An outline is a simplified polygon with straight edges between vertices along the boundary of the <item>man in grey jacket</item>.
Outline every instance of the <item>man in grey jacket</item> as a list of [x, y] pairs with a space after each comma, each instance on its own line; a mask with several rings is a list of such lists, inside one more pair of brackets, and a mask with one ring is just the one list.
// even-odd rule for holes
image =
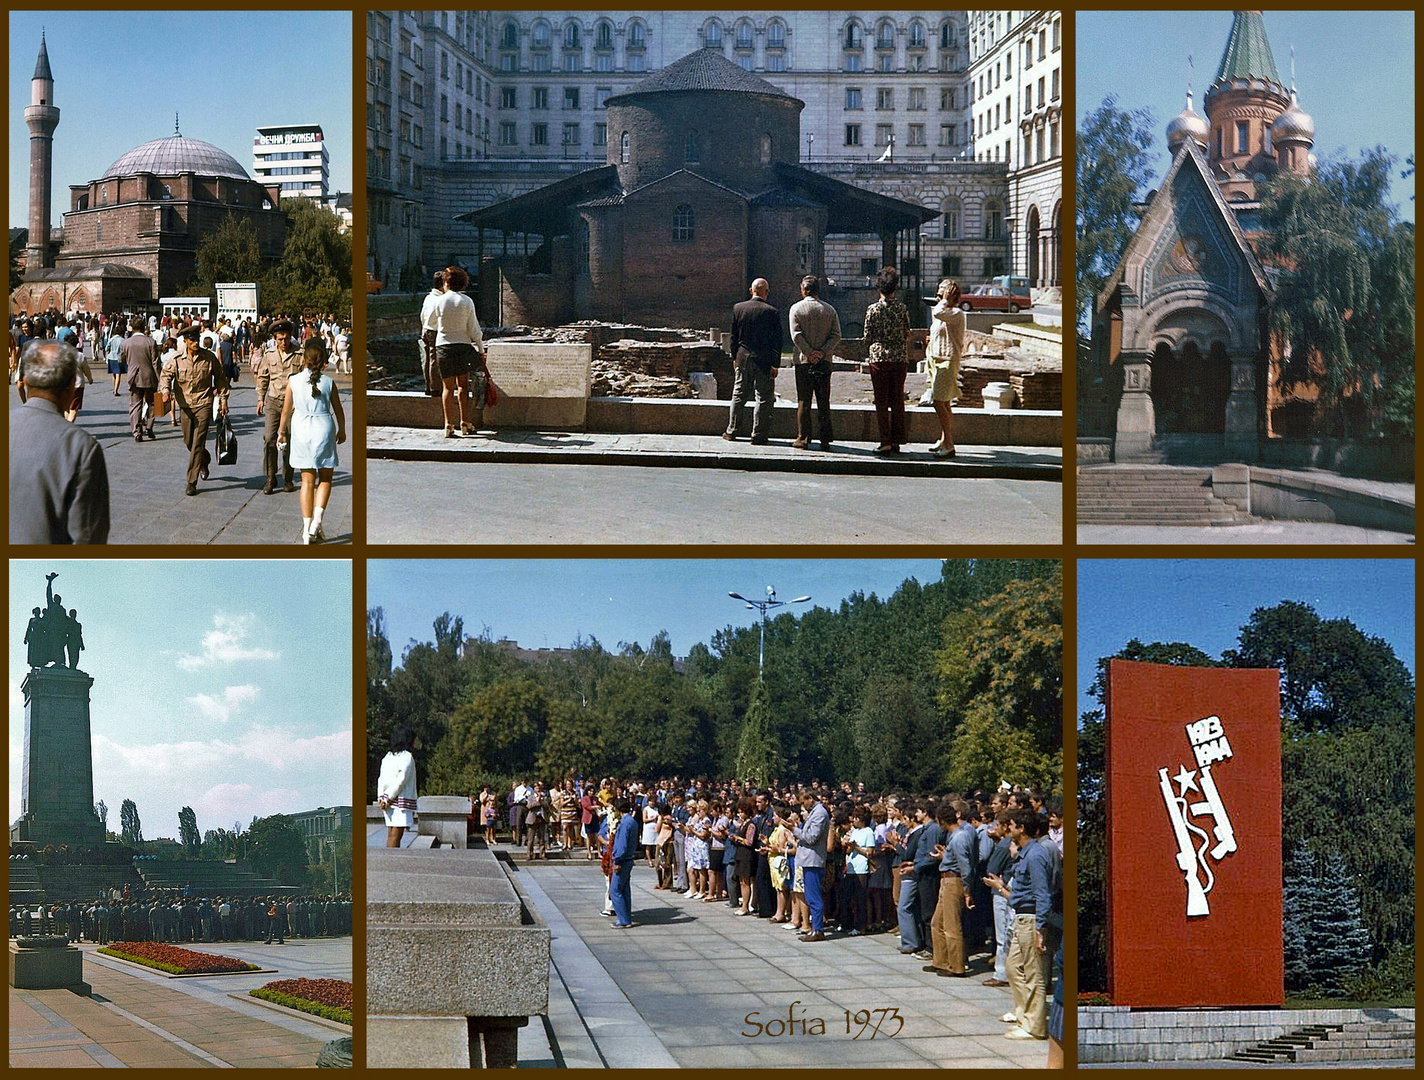
[[836, 309], [819, 299], [820, 279], [815, 275], [806, 275], [800, 285], [802, 299], [792, 306], [789, 313], [789, 325], [793, 346], [793, 359], [797, 397], [797, 436], [792, 445], [799, 449], [808, 449], [810, 438], [810, 415], [813, 397], [817, 406], [820, 449], [829, 451], [832, 439], [830, 399], [830, 382], [834, 353], [842, 338]]
[[[804, 891], [812, 922], [812, 933], [800, 935], [801, 940], [809, 942], [824, 941], [822, 878], [826, 862], [830, 817], [825, 807], [810, 790], [803, 790], [800, 797], [805, 815], [804, 823], [792, 829], [797, 841], [795, 856], [797, 869], [803, 871]], [[788, 824], [778, 817], [778, 823]]]
[[74, 395], [80, 355], [71, 345], [36, 338], [25, 345], [21, 361], [22, 406], [10, 413], [9, 450], [9, 540], [11, 544], [106, 544], [110, 525], [109, 486], [103, 450], [92, 436], [64, 418]]

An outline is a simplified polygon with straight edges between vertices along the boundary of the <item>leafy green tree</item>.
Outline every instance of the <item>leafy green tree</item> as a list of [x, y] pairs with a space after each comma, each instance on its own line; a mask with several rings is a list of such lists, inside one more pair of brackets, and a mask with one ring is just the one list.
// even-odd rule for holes
[[1399, 222], [1388, 192], [1396, 160], [1380, 148], [1365, 152], [1359, 161], [1324, 162], [1308, 180], [1283, 169], [1262, 187], [1260, 255], [1284, 270], [1270, 304], [1269, 319], [1297, 362], [1285, 364], [1281, 381], [1286, 390], [1306, 381], [1320, 388], [1320, 418], [1329, 434], [1351, 436], [1393, 434], [1413, 437], [1413, 410], [1415, 254], [1413, 226]]
[[213, 295], [213, 288], [216, 282], [261, 282], [268, 268], [262, 256], [256, 225], [250, 219], [240, 218], [229, 211], [216, 228], [205, 232], [196, 249], [194, 274], [185, 288], [185, 293], [192, 295]]
[[351, 235], [340, 231], [340, 220], [333, 211], [305, 198], [283, 200], [281, 208], [287, 217], [287, 233], [281, 260], [266, 278], [264, 304], [275, 310], [299, 312], [305, 309], [321, 312], [348, 312], [351, 308], [352, 258]]
[[607, 753], [600, 715], [594, 711], [567, 701], [558, 701], [551, 704], [548, 711], [547, 728], [535, 760], [535, 770], [541, 776], [554, 780], [595, 769], [605, 761]]
[[1087, 327], [1096, 298], [1114, 271], [1140, 220], [1132, 205], [1139, 200], [1153, 174], [1153, 162], [1149, 151], [1153, 144], [1154, 119], [1150, 110], [1121, 111], [1114, 96], [1107, 96], [1096, 110], [1087, 116], [1077, 134], [1076, 171], [1077, 240], [1076, 244], [1077, 326]]
[[771, 730], [770, 709], [764, 685], [759, 682], [754, 689], [743, 721], [736, 762], [736, 776], [743, 781], [762, 786], [781, 773], [780, 753]]
[[[942, 780], [942, 761], [933, 743], [938, 720], [929, 684], [900, 672], [874, 674], [865, 681], [854, 715], [854, 733], [861, 770], [859, 778], [876, 790], [897, 790], [927, 792], [936, 789]], [[909, 751], [918, 745], [919, 752]]]
[[550, 702], [544, 690], [533, 678], [504, 680], [477, 693], [471, 702], [456, 709], [450, 718], [448, 729], [430, 757], [424, 790], [434, 794], [467, 794], [486, 771], [509, 777], [528, 768], [535, 758], [549, 720]]
[[194, 858], [198, 856], [202, 840], [196, 821], [195, 813], [191, 807], [185, 806], [180, 809], [179, 818], [179, 841], [186, 857]]
[[307, 881], [308, 856], [305, 839], [291, 818], [285, 815], [273, 815], [266, 818], [254, 819], [248, 830], [250, 838], [249, 858], [253, 868], [259, 875], [272, 878], [282, 885], [305, 885]]
[[392, 652], [386, 629], [384, 612], [382, 607], [368, 608], [367, 635], [367, 680], [368, 688], [372, 683], [383, 684], [390, 680], [392, 673]]
[[135, 846], [143, 842], [143, 837], [140, 819], [135, 802], [131, 799], [126, 799], [122, 801], [120, 817], [122, 842], [127, 845]]

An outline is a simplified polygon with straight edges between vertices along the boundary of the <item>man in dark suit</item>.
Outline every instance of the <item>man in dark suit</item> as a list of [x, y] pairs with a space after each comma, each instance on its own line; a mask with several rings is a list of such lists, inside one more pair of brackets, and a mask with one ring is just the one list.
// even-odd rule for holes
[[76, 425], [66, 422], [64, 414], [73, 399], [80, 356], [72, 346], [36, 338], [26, 344], [20, 364], [24, 405], [10, 413], [9, 450], [9, 540], [11, 544], [106, 544], [110, 525], [109, 486], [103, 450], [95, 439]]
[[[130, 325], [131, 332], [125, 339], [121, 347], [121, 357], [128, 369], [128, 384], [130, 392], [130, 422], [134, 440], [140, 443], [146, 433], [150, 440], [157, 439], [153, 429], [154, 419], [153, 410], [154, 394], [159, 384], [158, 365], [158, 349], [152, 337], [142, 329], [142, 323], [136, 319]], [[146, 422], [144, 416], [145, 405], [148, 411]]]
[[757, 278], [750, 287], [751, 298], [734, 306], [730, 348], [735, 364], [735, 375], [729, 423], [723, 439], [736, 440], [738, 420], [750, 392], [754, 393], [754, 409], [750, 442], [756, 446], [767, 443], [765, 426], [769, 421], [769, 410], [774, 402], [774, 382], [781, 356], [783, 338], [781, 313], [768, 303], [769, 284], [764, 278]]

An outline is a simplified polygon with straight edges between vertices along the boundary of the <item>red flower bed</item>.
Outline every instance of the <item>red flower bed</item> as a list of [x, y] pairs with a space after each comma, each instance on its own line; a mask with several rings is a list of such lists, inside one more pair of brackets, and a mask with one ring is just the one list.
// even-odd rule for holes
[[288, 995], [331, 1007], [349, 1011], [353, 1009], [353, 983], [342, 980], [297, 978], [270, 982], [264, 985], [262, 989]]
[[171, 973], [184, 974], [196, 974], [255, 970], [258, 966], [238, 959], [199, 952], [161, 943], [149, 942], [115, 942], [102, 951], [149, 963]]

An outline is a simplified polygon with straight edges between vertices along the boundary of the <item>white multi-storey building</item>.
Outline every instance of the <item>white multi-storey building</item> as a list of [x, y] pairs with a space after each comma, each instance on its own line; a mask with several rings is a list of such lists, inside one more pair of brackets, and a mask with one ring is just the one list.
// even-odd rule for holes
[[259, 127], [253, 143], [253, 176], [262, 184], [280, 185], [282, 197], [304, 196], [323, 200], [328, 194], [330, 169], [328, 152], [321, 126], [316, 123]]
[[967, 88], [971, 98], [974, 155], [977, 161], [1003, 163], [1008, 165], [1009, 210], [1003, 222], [986, 221], [986, 228], [1005, 230], [1010, 243], [1013, 264], [1005, 270], [1028, 278], [1034, 287], [1061, 286], [1062, 145], [1062, 13], [1033, 11], [969, 12], [968, 33], [969, 62]]
[[[801, 164], [861, 187], [940, 210], [920, 235], [924, 278], [947, 274], [972, 284], [1009, 268], [1011, 157], [980, 153], [970, 92], [971, 30], [980, 14], [963, 11], [787, 11], [777, 12], [597, 11], [369, 11], [367, 37], [368, 269], [391, 288], [422, 288], [425, 270], [452, 261], [473, 264], [476, 231], [454, 217], [608, 161], [603, 101], [696, 49], [710, 47], [806, 103], [801, 119]], [[875, 240], [828, 237], [825, 270], [831, 278], [863, 278], [876, 270], [883, 254]]]

